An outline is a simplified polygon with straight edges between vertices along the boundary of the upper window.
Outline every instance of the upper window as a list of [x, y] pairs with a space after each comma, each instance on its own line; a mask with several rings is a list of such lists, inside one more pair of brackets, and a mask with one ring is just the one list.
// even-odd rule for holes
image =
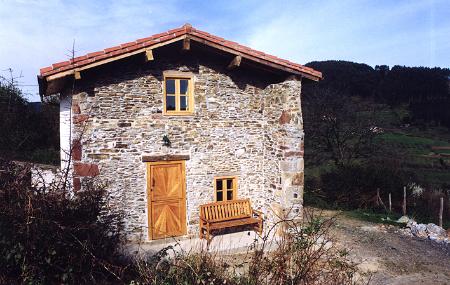
[[215, 199], [217, 202], [222, 201], [227, 201], [237, 199], [237, 178], [233, 176], [234, 177], [216, 177], [214, 180], [215, 195]]
[[193, 95], [192, 76], [178, 77], [166, 76], [164, 84], [164, 114], [179, 115], [192, 114], [194, 106], [193, 103]]

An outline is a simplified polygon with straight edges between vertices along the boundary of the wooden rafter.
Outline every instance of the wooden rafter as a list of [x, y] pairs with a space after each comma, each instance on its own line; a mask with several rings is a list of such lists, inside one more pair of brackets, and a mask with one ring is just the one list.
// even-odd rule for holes
[[226, 68], [230, 70], [240, 66], [242, 58], [242, 56], [238, 55], [237, 54], [229, 64]]
[[182, 50], [185, 51], [189, 51], [190, 49], [190, 39], [189, 37], [185, 37], [187, 38], [183, 39], [183, 45]]
[[154, 60], [153, 50], [151, 49], [147, 49], [145, 53], [145, 55], [146, 61], [150, 61]]
[[80, 71], [76, 70], [74, 72], [74, 78], [77, 80], [81, 79], [81, 75]]

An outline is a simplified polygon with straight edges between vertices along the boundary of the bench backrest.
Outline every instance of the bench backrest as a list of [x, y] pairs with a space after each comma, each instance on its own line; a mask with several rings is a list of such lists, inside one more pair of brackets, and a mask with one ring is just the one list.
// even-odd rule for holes
[[205, 204], [200, 206], [200, 215], [203, 219], [214, 222], [245, 218], [251, 217], [252, 213], [251, 203], [249, 199], [245, 199], [241, 200], [236, 200], [220, 202], [211, 203]]

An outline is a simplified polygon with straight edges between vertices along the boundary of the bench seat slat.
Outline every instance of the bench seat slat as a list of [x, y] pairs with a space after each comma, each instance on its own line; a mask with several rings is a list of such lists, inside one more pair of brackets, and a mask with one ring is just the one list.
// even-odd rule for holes
[[226, 221], [211, 223], [210, 225], [210, 229], [218, 229], [232, 227], [243, 225], [259, 224], [259, 219], [255, 218], [245, 218], [243, 219], [238, 219]]

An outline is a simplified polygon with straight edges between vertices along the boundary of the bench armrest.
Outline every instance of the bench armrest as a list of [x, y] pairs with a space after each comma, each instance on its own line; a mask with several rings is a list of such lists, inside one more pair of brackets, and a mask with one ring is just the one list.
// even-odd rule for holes
[[262, 212], [254, 209], [252, 209], [252, 214], [258, 217], [262, 220], [264, 219], [263, 214]]

